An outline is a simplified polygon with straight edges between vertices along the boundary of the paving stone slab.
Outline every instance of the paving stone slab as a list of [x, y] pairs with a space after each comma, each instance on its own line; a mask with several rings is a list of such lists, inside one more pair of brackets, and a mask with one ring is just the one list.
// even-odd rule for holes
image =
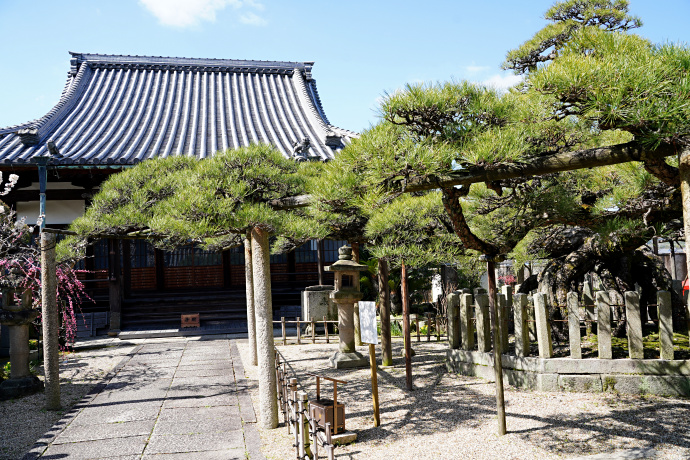
[[214, 450], [244, 449], [244, 438], [241, 430], [224, 432], [181, 435], [158, 435], [154, 433], [150, 438], [145, 452], [146, 454], [161, 453], [174, 453], [197, 452], [207, 450], [211, 445]]
[[205, 396], [201, 395], [196, 397], [168, 397], [163, 403], [163, 408], [198, 407], [225, 406], [235, 406], [238, 404], [237, 399], [234, 395], [226, 394], [211, 396]]
[[228, 375], [229, 368], [216, 368], [210, 369], [206, 368], [198, 369], [188, 367], [183, 369], [179, 369], [174, 373], [175, 377], [183, 378], [188, 377], [211, 377], [224, 375]]
[[217, 418], [210, 418], [194, 420], [158, 420], [152, 435], [178, 435], [202, 433], [214, 433], [241, 430], [242, 424], [239, 415], [237, 417]]
[[207, 419], [218, 419], [230, 417], [235, 417], [239, 418], [240, 414], [238, 406], [219, 406], [217, 407], [195, 407], [171, 408], [161, 411], [159, 418], [159, 422], [164, 421], [179, 421], [184, 420], [195, 421]]
[[47, 449], [41, 458], [44, 459], [95, 459], [112, 457], [133, 456], [141, 455], [146, 445], [148, 436], [138, 436], [132, 437], [101, 440], [52, 445]]
[[249, 455], [249, 460], [266, 460], [265, 456], [261, 453], [261, 438], [255, 423], [245, 423], [243, 427], [245, 442], [246, 451]]
[[246, 460], [246, 451], [243, 449], [233, 449], [231, 450], [223, 450], [209, 451], [191, 452], [168, 454], [160, 454], [144, 455], [141, 460]]
[[150, 435], [156, 422], [154, 418], [149, 420], [115, 423], [104, 423], [70, 426], [54, 439], [53, 444], [60, 444], [89, 441], [137, 436]]
[[89, 425], [97, 423], [118, 423], [143, 420], [156, 419], [159, 414], [162, 402], [154, 403], [109, 404], [95, 407], [88, 407], [82, 410], [70, 425]]

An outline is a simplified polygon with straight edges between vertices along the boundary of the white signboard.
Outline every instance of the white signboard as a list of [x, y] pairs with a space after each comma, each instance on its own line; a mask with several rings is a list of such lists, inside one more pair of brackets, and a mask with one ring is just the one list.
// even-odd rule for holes
[[362, 342], [365, 343], [377, 345], [378, 343], [377, 323], [376, 318], [376, 303], [371, 301], [358, 302], [359, 307], [360, 329]]

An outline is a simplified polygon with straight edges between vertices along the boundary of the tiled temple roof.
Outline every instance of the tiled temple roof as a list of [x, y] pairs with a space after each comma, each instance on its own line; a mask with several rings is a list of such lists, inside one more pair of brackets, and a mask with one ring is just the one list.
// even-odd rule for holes
[[53, 140], [62, 158], [53, 160], [52, 164], [77, 165], [131, 165], [149, 158], [183, 155], [205, 158], [217, 151], [261, 142], [273, 144], [287, 157], [302, 159], [329, 160], [357, 134], [330, 125], [322, 107], [311, 72], [313, 62], [284, 62], [107, 55], [72, 53], [71, 68], [65, 88], [58, 104], [42, 118], [28, 123], [0, 129], [0, 165], [34, 163], [33, 157], [47, 152], [47, 141]]

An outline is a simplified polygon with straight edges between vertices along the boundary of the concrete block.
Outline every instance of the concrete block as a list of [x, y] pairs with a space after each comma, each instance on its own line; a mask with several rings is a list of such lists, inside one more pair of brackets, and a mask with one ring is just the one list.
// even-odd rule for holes
[[536, 380], [537, 380], [537, 391], [554, 392], [559, 391], [560, 389], [558, 381], [558, 374], [537, 374]]
[[[312, 317], [317, 321], [322, 321], [324, 316], [331, 320], [338, 320], [338, 313], [336, 304], [332, 302], [329, 297], [334, 288], [328, 285], [319, 285], [317, 286], [308, 286], [302, 293], [302, 320], [309, 321]], [[320, 328], [324, 327], [321, 323]]]
[[560, 375], [558, 380], [560, 388], [565, 391], [578, 392], [602, 392], [602, 381], [600, 375]]
[[671, 396], [690, 396], [690, 377], [684, 376], [652, 376], [648, 375], [640, 376], [609, 374], [601, 376], [605, 391], [613, 391], [626, 394], [653, 394]]

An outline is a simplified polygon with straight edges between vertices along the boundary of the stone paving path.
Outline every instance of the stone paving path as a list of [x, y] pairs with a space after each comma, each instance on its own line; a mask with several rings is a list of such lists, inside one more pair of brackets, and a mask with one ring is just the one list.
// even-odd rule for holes
[[265, 460], [260, 451], [260, 441], [256, 426], [256, 419], [239, 353], [234, 341], [225, 339], [205, 340], [179, 340], [159, 341], [137, 346], [110, 374], [106, 379], [55, 426], [24, 458], [59, 459], [91, 459], [106, 458], [126, 460], [133, 459], [220, 459]]

